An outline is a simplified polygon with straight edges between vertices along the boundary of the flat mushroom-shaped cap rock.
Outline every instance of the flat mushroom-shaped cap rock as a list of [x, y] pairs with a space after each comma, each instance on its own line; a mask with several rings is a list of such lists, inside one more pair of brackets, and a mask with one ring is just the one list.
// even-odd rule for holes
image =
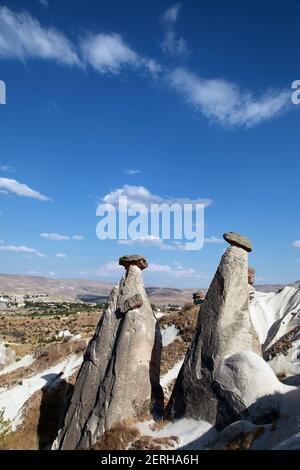
[[237, 233], [232, 232], [228, 232], [223, 235], [223, 237], [230, 245], [237, 246], [243, 249], [248, 252], [252, 252], [252, 244], [249, 239]]
[[146, 259], [143, 256], [139, 255], [125, 255], [127, 256], [122, 256], [119, 260], [119, 265], [123, 266], [126, 269], [128, 269], [130, 265], [135, 265], [139, 267], [142, 271], [148, 267], [148, 263]]

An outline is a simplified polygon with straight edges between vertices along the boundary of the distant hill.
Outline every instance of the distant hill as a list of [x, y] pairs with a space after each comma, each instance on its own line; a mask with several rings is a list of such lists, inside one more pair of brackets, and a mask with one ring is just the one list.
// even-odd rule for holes
[[[37, 276], [15, 275], [0, 274], [0, 294], [17, 295], [23, 295], [27, 294], [34, 295], [39, 294], [48, 295], [51, 300], [83, 301], [90, 302], [104, 302], [112, 289], [114, 284], [112, 283], [80, 279], [55, 279]], [[146, 289], [151, 303], [160, 305], [172, 303], [181, 305], [192, 301], [192, 294], [195, 289], [183, 289], [152, 287], [147, 287]]]
[[[55, 279], [36, 276], [0, 274], [0, 294], [20, 295], [29, 294], [41, 294], [48, 295], [50, 300], [58, 300], [96, 302], [104, 302], [109, 294], [114, 284], [112, 283], [80, 279]], [[150, 302], [160, 305], [167, 304], [174, 304], [183, 305], [188, 302], [192, 302], [192, 294], [196, 289], [191, 288], [189, 289], [166, 288], [147, 286], [146, 288]], [[277, 291], [285, 285], [278, 284], [276, 285], [259, 285], [255, 286], [256, 290], [263, 292], [268, 292]], [[299, 280], [289, 286], [300, 287], [300, 282]], [[208, 289], [199, 289], [206, 293]]]

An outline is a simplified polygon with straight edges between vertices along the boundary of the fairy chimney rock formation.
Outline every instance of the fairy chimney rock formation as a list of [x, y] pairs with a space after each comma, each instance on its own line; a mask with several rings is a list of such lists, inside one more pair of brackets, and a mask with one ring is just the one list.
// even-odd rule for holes
[[94, 335], [87, 348], [81, 368], [78, 374], [72, 398], [64, 423], [52, 448], [64, 450], [89, 449], [104, 432], [110, 429], [116, 424], [124, 420], [137, 417], [144, 409], [149, 410], [151, 405], [158, 409], [163, 407], [163, 395], [159, 382], [160, 370], [161, 336], [159, 327], [150, 305], [144, 286], [141, 270], [147, 267], [146, 259], [138, 255], [122, 257], [119, 262], [127, 270], [119, 283], [111, 292], [104, 312], [98, 324]]
[[224, 378], [222, 374], [222, 362], [230, 356], [245, 350], [251, 351], [261, 355], [261, 348], [255, 331], [251, 322], [249, 311], [248, 271], [248, 254], [252, 249], [251, 242], [239, 234], [229, 233], [223, 236], [231, 245], [224, 254], [202, 305], [195, 334], [178, 377], [170, 400], [167, 409], [166, 415], [172, 419], [184, 416], [207, 421], [218, 427], [222, 427], [235, 420], [244, 412], [244, 405], [238, 402], [233, 405], [228, 396], [232, 396], [232, 391], [224, 386]]

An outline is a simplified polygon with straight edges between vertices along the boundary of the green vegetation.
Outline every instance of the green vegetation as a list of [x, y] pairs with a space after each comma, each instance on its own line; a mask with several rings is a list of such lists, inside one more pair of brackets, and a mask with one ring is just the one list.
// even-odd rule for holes
[[4, 415], [4, 410], [2, 409], [0, 409], [0, 441], [9, 433], [11, 432], [11, 424], [9, 420], [5, 420]]
[[36, 302], [25, 300], [25, 309], [28, 310], [28, 314], [32, 318], [36, 317], [53, 316], [66, 316], [73, 315], [79, 313], [83, 311], [88, 312], [95, 310], [95, 306], [92, 304], [84, 303], [80, 303], [56, 302], [54, 303]]

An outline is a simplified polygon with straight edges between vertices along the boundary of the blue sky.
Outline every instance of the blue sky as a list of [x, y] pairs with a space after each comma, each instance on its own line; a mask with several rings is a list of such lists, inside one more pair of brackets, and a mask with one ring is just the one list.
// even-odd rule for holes
[[[52, 0], [0, 1], [0, 79], [6, 82], [8, 102], [0, 107], [0, 270], [4, 273], [36, 274], [61, 278], [95, 278], [103, 281], [118, 279], [120, 274], [116, 262], [119, 256], [131, 252], [142, 252], [151, 264], [145, 275], [147, 284], [184, 287], [204, 287], [208, 285], [227, 244], [219, 242], [225, 231], [238, 231], [250, 237], [255, 247], [249, 261], [257, 270], [257, 280], [261, 283], [288, 283], [300, 278], [299, 169], [300, 106], [291, 104], [291, 83], [300, 78], [300, 70], [297, 52], [300, 41], [300, 1], [183, 1], [179, 3], [167, 1], [80, 1]], [[207, 240], [202, 251], [166, 250], [162, 244], [141, 242], [133, 246], [124, 246], [115, 241], [99, 241], [96, 236], [96, 206], [106, 196], [111, 198], [117, 189], [139, 201], [142, 190], [150, 197], [198, 200], [211, 198], [212, 202], [205, 210], [205, 236]]]

